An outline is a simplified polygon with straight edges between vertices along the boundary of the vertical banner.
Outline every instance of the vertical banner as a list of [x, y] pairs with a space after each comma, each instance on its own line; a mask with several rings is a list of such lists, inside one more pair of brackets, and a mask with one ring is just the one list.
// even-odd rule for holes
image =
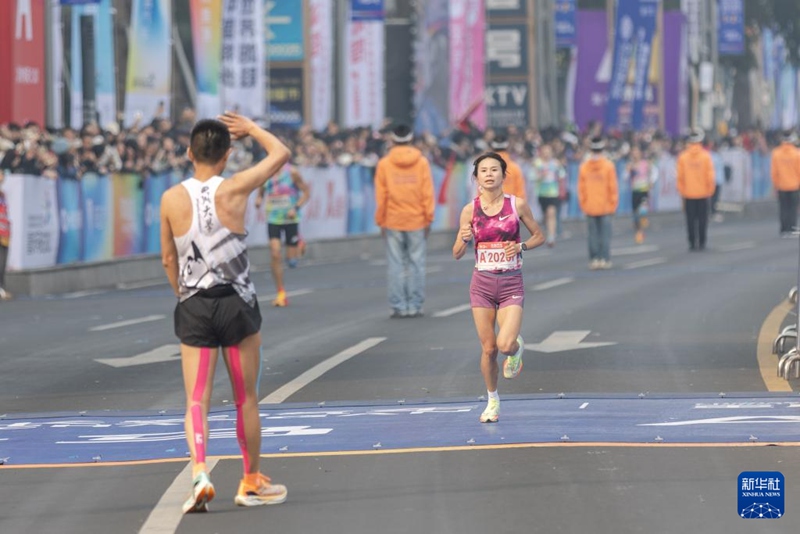
[[303, 106], [304, 102], [303, 83], [303, 69], [301, 65], [296, 67], [272, 67], [270, 75], [269, 100], [270, 117], [270, 125], [294, 128], [299, 128], [303, 123]]
[[556, 48], [571, 48], [576, 44], [577, 24], [576, 14], [577, 6], [577, 0], [555, 0], [554, 7], [555, 12], [554, 16], [555, 22], [555, 40]]
[[638, 0], [638, 23], [634, 38], [635, 48], [634, 59], [635, 63], [634, 70], [634, 88], [632, 118], [631, 123], [634, 130], [640, 130], [643, 125], [643, 110], [645, 102], [645, 93], [649, 75], [650, 61], [653, 49], [653, 40], [656, 29], [656, 22], [660, 0]]
[[468, 119], [481, 129], [486, 128], [486, 106], [484, 92], [484, 58], [485, 40], [484, 8], [482, 0], [450, 0], [449, 5], [449, 35], [450, 41], [449, 60], [449, 119], [452, 124]]
[[664, 79], [664, 94], [665, 130], [674, 136], [685, 131], [688, 125], [688, 57], [687, 53], [688, 43], [687, 21], [682, 13], [674, 11], [664, 12], [664, 35], [661, 43], [669, 43], [668, 47], [663, 45]]
[[83, 232], [83, 260], [88, 262], [112, 259], [113, 253], [113, 235], [114, 216], [112, 205], [112, 191], [111, 180], [106, 176], [102, 176], [92, 173], [83, 175], [80, 180], [83, 218], [82, 224]]
[[44, 16], [45, 0], [1, 0], [0, 5], [0, 23], [4, 29], [0, 33], [0, 77], [3, 81], [0, 85], [0, 123], [14, 122], [22, 124], [31, 121], [43, 126], [45, 122], [45, 107], [46, 103], [45, 84], [45, 20]]
[[744, 7], [743, 0], [719, 0], [718, 7], [718, 51], [719, 55], [740, 55], [744, 53]]
[[7, 174], [3, 186], [7, 201], [11, 228], [11, 236], [8, 261], [8, 270], [17, 270], [55, 266], [58, 252], [59, 228], [56, 180], [36, 176]]
[[147, 123], [159, 113], [169, 116], [170, 108], [172, 57], [171, 49], [172, 0], [133, 0], [131, 23], [128, 46], [128, 58], [126, 84], [125, 119], [126, 124], [131, 124], [139, 115]]
[[97, 112], [100, 126], [116, 121], [116, 81], [113, 30], [113, 19], [111, 11], [111, 0], [99, 0], [98, 3], [71, 6], [71, 41], [70, 45], [71, 61], [71, 106], [70, 123], [73, 128], [80, 128], [83, 124], [84, 115], [83, 110], [82, 52], [83, 46], [80, 22], [82, 15], [92, 16], [94, 23], [94, 56], [96, 79], [95, 87]]
[[623, 102], [625, 89], [631, 62], [634, 56], [634, 37], [636, 24], [638, 20], [636, 8], [639, 0], [618, 0], [614, 29], [613, 58], [612, 68], [605, 114], [605, 128], [612, 128], [618, 126], [619, 109]]
[[78, 180], [57, 179], [57, 185], [58, 207], [60, 232], [58, 244], [57, 263], [60, 264], [77, 262], [83, 260], [83, 245], [81, 187]]
[[51, 24], [49, 29], [51, 33], [50, 48], [49, 52], [51, 56], [49, 78], [53, 88], [50, 98], [47, 104], [49, 111], [48, 126], [61, 129], [64, 125], [63, 95], [64, 91], [63, 69], [64, 47], [61, 14], [61, 5], [58, 0], [50, 0], [49, 8], [51, 12]]
[[429, 132], [436, 136], [449, 129], [449, 47], [448, 4], [447, 0], [429, 0], [425, 2], [418, 2], [418, 39], [415, 48], [415, 68], [416, 72], [415, 105], [416, 116], [415, 127], [416, 132]]
[[113, 217], [114, 239], [114, 257], [123, 257], [142, 253], [144, 240], [144, 209], [143, 192], [140, 184], [142, 177], [137, 174], [114, 174], [111, 179], [113, 184]]
[[196, 112], [198, 118], [214, 118], [222, 111], [220, 98], [219, 79], [221, 66], [222, 42], [222, 16], [223, 0], [191, 0], [190, 6], [191, 30], [192, 36], [195, 78], [197, 91]]
[[348, 219], [348, 181], [345, 168], [336, 166], [325, 168], [303, 168], [299, 169], [310, 189], [310, 198], [307, 206], [303, 208], [300, 230], [301, 235], [308, 240], [345, 237], [347, 233]]
[[222, 21], [222, 58], [221, 91], [223, 109], [234, 110], [251, 117], [263, 117], [265, 113], [265, 83], [264, 79], [265, 47], [262, 1], [247, 1], [225, 0]]
[[166, 172], [165, 174], [151, 175], [144, 180], [144, 187], [143, 191], [144, 203], [143, 231], [144, 237], [143, 248], [142, 252], [152, 254], [156, 254], [160, 252], [160, 204], [162, 195], [170, 186], [170, 175]]
[[333, 4], [328, 0], [310, 0], [309, 4], [310, 20], [310, 48], [309, 53], [310, 57], [311, 125], [316, 131], [322, 131], [333, 116], [333, 29], [332, 25], [333, 15]]
[[385, 116], [383, 81], [384, 77], [384, 17], [382, 0], [350, 0], [350, 9], [345, 32], [345, 46], [346, 54], [344, 127], [371, 126], [375, 128], [379, 127]]

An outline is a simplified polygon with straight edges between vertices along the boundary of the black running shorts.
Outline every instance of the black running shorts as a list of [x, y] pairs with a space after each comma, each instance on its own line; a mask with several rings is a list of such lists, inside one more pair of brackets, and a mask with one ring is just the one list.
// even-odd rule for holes
[[176, 306], [174, 313], [174, 322], [175, 334], [183, 344], [196, 347], [229, 347], [238, 345], [243, 339], [260, 331], [262, 319], [257, 300], [252, 307], [242, 299], [231, 285], [223, 285], [201, 291]]
[[285, 246], [296, 246], [299, 240], [298, 223], [276, 224], [269, 223], [268, 226], [268, 235], [269, 239], [281, 239], [281, 234], [283, 234]]

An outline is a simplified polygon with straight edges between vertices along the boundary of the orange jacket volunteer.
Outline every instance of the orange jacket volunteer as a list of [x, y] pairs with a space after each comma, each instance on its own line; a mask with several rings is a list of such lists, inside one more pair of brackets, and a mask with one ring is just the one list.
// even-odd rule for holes
[[375, 223], [382, 228], [403, 231], [414, 231], [429, 227], [433, 223], [435, 206], [432, 175], [428, 161], [416, 147], [402, 145], [393, 147], [387, 156], [377, 164], [375, 178], [376, 204]]

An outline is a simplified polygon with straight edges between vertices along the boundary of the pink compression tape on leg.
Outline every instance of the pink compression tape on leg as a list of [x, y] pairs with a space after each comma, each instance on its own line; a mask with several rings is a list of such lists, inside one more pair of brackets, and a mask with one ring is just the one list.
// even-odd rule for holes
[[203, 397], [207, 384], [209, 372], [210, 352], [210, 348], [201, 348], [200, 353], [200, 360], [195, 384], [192, 396], [192, 402], [191, 413], [196, 459], [197, 463], [205, 463], [206, 459], [205, 428], [203, 421], [202, 406]]
[[250, 465], [245, 434], [243, 412], [243, 405], [246, 395], [240, 353], [238, 345], [229, 348], [230, 358], [230, 364], [232, 375], [232, 381], [234, 385], [234, 391], [237, 414], [236, 432], [237, 438], [242, 454], [245, 474], [250, 472]]

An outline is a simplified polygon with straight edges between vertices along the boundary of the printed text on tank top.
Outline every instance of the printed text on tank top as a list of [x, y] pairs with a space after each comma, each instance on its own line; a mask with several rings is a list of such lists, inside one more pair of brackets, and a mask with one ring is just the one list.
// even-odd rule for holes
[[520, 269], [522, 264], [521, 255], [517, 254], [510, 259], [506, 256], [504, 242], [511, 242], [518, 243], [520, 226], [519, 217], [516, 208], [516, 197], [509, 195], [503, 195], [503, 201], [498, 211], [491, 215], [485, 212], [480, 201], [480, 197], [476, 198], [473, 205], [472, 229], [475, 239], [475, 250], [476, 270], [484, 272], [501, 273]]

